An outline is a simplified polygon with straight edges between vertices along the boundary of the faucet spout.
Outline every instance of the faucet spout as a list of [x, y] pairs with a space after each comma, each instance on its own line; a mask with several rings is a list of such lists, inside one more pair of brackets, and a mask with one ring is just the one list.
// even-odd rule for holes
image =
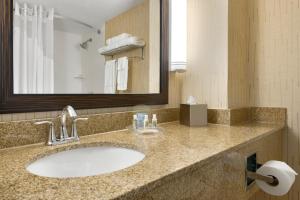
[[67, 106], [63, 109], [63, 113], [68, 113], [71, 118], [76, 118], [77, 116], [77, 114], [75, 110], [72, 106], [69, 105]]
[[60, 140], [63, 141], [69, 138], [67, 131], [67, 115], [68, 115], [73, 119], [71, 120], [75, 120], [77, 118], [77, 114], [75, 110], [72, 106], [66, 106], [63, 110], [61, 116], [61, 129]]

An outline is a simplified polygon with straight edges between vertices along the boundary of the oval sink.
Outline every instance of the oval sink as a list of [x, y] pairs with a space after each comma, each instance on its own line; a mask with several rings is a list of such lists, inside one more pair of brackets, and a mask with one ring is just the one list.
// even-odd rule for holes
[[29, 165], [26, 169], [31, 173], [39, 176], [55, 178], [71, 178], [92, 176], [115, 172], [129, 167], [134, 165], [139, 162], [143, 160], [145, 156], [143, 153], [130, 149], [117, 147], [107, 146], [103, 146], [101, 147], [82, 148], [56, 153], [51, 155], [40, 159], [36, 161]]

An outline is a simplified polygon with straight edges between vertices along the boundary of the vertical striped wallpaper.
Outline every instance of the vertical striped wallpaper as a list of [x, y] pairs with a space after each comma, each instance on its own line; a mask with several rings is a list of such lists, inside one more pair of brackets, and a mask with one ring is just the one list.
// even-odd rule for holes
[[228, 0], [188, 0], [188, 65], [187, 72], [183, 74], [182, 97], [182, 102], [186, 102], [187, 98], [191, 95], [196, 97], [198, 102], [208, 104], [209, 108], [227, 108], [227, 90], [228, 58]]
[[245, 107], [249, 106], [250, 100], [250, 85], [249, 83], [250, 79], [247, 66], [248, 66], [249, 48], [248, 49], [249, 43], [249, 17], [248, 0], [229, 0], [229, 12], [228, 17], [229, 21], [228, 52], [229, 57], [228, 58], [228, 108], [238, 108]]
[[[285, 137], [284, 146], [284, 151], [285, 159], [300, 173], [300, 0], [249, 0], [250, 30], [249, 59], [249, 75], [251, 75], [251, 85], [250, 94], [252, 106], [263, 106], [284, 107], [288, 107], [288, 133]], [[279, 199], [300, 200], [300, 178], [298, 178], [292, 192], [287, 196]]]

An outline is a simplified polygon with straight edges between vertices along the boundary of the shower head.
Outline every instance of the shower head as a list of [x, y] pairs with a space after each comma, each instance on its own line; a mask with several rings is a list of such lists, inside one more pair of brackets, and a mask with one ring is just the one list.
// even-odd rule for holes
[[91, 42], [92, 42], [92, 38], [91, 38], [86, 41], [80, 44], [80, 47], [83, 49], [87, 50], [88, 48], [88, 43]]

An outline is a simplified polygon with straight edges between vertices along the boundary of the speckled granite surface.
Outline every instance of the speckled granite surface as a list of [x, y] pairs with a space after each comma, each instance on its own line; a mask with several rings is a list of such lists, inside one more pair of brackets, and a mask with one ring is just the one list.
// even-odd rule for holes
[[250, 108], [246, 108], [224, 109], [208, 109], [208, 119], [209, 123], [219, 124], [232, 125], [243, 123], [248, 121], [252, 121], [268, 123], [286, 123], [287, 117], [287, 109], [285, 108], [260, 107], [248, 107]]
[[[59, 120], [51, 118], [47, 119], [18, 121], [0, 122], [0, 149], [37, 143], [46, 141], [48, 136], [48, 128], [46, 125], [42, 126], [37, 126], [33, 123], [37, 121], [51, 120], [55, 122], [57, 136], [59, 132]], [[271, 123], [286, 123], [286, 114], [287, 110], [283, 108], [240, 108], [236, 109], [208, 109], [208, 123], [231, 125], [242, 123], [248, 121], [255, 121]], [[78, 130], [82, 133], [81, 136], [91, 135], [104, 132], [120, 130], [124, 129], [132, 123], [132, 115], [137, 112], [131, 111], [126, 112], [104, 113], [99, 114], [81, 115], [81, 117], [89, 117], [89, 122], [78, 122]], [[140, 111], [138, 112], [146, 112], [152, 115], [153, 113], [157, 114], [159, 123], [171, 122], [179, 120], [179, 108], [169, 108], [167, 109], [159, 109]], [[70, 129], [70, 122], [68, 126]]]
[[277, 131], [258, 140], [255, 140], [227, 153], [223, 153], [218, 156], [214, 156], [214, 160], [205, 164], [200, 163], [192, 165], [192, 167], [187, 168], [191, 170], [184, 170], [185, 172], [175, 177], [171, 176], [160, 181], [158, 185], [153, 189], [149, 190], [145, 193], [135, 198], [141, 200], [194, 200], [249, 200], [259, 189], [253, 184], [247, 191], [245, 188], [245, 158], [256, 151], [257, 154], [258, 162], [262, 164], [270, 160], [282, 160], [282, 131]]
[[[59, 125], [60, 123], [58, 118], [50, 118], [48, 119], [32, 120], [20, 121], [4, 122], [0, 122], [0, 149], [43, 142], [47, 140], [49, 127], [47, 125], [37, 126], [33, 124], [37, 121], [51, 120], [55, 122], [57, 137], [59, 133]], [[136, 112], [131, 111], [129, 112], [125, 112], [107, 113], [88, 115], [81, 115], [81, 117], [87, 117], [90, 119], [86, 122], [78, 122], [77, 127], [80, 136], [92, 135], [94, 134], [125, 129], [128, 126], [132, 124], [132, 117]], [[179, 120], [179, 109], [175, 108], [166, 109], [142, 110], [137, 112], [149, 113], [150, 117], [153, 114], [157, 114], [159, 124], [160, 123], [170, 122]], [[69, 121], [68, 128], [70, 129], [71, 126]]]
[[258, 121], [266, 123], [287, 123], [287, 109], [285, 108], [279, 108], [261, 107], [254, 107], [252, 108], [251, 109], [251, 119], [255, 121]]
[[256, 121], [251, 119], [251, 109], [253, 108], [241, 108], [237, 109], [231, 109], [230, 112], [230, 123], [228, 124], [232, 125], [237, 124], [244, 122], [251, 121]]
[[[90, 136], [81, 138], [81, 142], [77, 144], [54, 147], [47, 147], [42, 144], [0, 150], [0, 199], [11, 200], [24, 200], [47, 199], [51, 200], [55, 199], [60, 200], [99, 199], [137, 199], [153, 190], [163, 182], [173, 180], [183, 176], [188, 172], [195, 171], [227, 154], [240, 148], [245, 147], [251, 142], [259, 141], [283, 129], [285, 124], [280, 125], [249, 123], [236, 126], [231, 126], [209, 125], [208, 127], [196, 128], [190, 128], [180, 125], [176, 122], [162, 125], [165, 131], [164, 135], [157, 137], [149, 137], [137, 136], [127, 131], [121, 131]], [[97, 145], [110, 144], [120, 146], [131, 147], [140, 151], [146, 155], [145, 159], [141, 162], [134, 166], [115, 173], [92, 177], [71, 179], [52, 179], [35, 176], [26, 171], [25, 166], [36, 159], [42, 156], [67, 149], [85, 146], [99, 146]], [[205, 190], [205, 185], [196, 185], [192, 187], [199, 187]], [[203, 176], [203, 172], [198, 172]], [[162, 194], [160, 199], [164, 199]], [[154, 199], [150, 197], [147, 199]]]
[[226, 109], [208, 109], [208, 122], [214, 124], [225, 124], [229, 125], [230, 123], [230, 110]]

